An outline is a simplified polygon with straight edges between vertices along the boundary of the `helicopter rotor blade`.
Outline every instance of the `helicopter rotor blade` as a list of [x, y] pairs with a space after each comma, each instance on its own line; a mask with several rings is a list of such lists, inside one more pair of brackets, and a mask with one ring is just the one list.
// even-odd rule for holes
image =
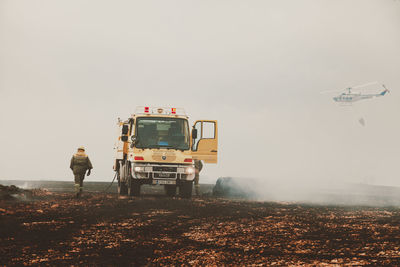
[[341, 92], [344, 90], [342, 89], [340, 90], [333, 90], [323, 91], [319, 93], [321, 94], [332, 93]]
[[324, 91], [320, 92], [320, 94], [331, 93], [337, 92], [341, 92], [346, 91], [346, 90], [350, 92], [353, 89], [361, 88], [369, 86], [369, 85], [378, 84], [378, 82], [376, 81], [372, 82], [371, 82], [364, 84], [354, 86], [345, 88], [344, 89], [336, 90], [332, 90]]
[[350, 88], [353, 89], [360, 88], [375, 84], [378, 84], [378, 82], [374, 81], [376, 82], [370, 82], [365, 84], [353, 86]]

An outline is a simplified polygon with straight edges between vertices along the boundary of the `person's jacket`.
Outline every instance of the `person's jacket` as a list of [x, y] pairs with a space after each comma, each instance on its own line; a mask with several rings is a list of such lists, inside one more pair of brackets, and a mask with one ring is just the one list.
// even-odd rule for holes
[[93, 167], [89, 158], [84, 152], [76, 152], [78, 153], [74, 154], [72, 158], [71, 157], [70, 167], [75, 175], [80, 174], [84, 174], [88, 169], [92, 169]]

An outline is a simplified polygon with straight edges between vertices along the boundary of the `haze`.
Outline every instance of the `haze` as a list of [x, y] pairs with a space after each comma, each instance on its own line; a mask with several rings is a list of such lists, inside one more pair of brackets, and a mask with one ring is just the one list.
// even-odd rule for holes
[[[87, 180], [111, 181], [117, 118], [126, 119], [139, 105], [184, 107], [193, 122], [197, 119], [217, 119], [219, 123], [219, 164], [205, 166], [201, 182], [214, 182], [219, 176], [250, 177], [300, 183], [304, 181], [366, 183], [400, 186], [400, 104], [400, 2], [389, 0], [353, 0], [199, 1], [30, 1], [2, 0], [0, 6], [0, 179], [49, 180], [73, 180], [68, 162], [78, 146], [84, 145], [94, 165], [94, 172]], [[391, 91], [387, 96], [358, 103], [351, 107], [341, 107], [331, 101], [334, 94], [320, 94], [321, 90], [335, 90], [372, 81], [384, 82]], [[367, 89], [378, 93], [382, 89], [378, 85]], [[358, 121], [362, 116], [365, 126]]]

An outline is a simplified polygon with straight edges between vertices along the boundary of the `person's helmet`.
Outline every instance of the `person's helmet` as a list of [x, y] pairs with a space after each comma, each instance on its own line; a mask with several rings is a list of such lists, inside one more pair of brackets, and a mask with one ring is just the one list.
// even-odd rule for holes
[[81, 146], [77, 148], [79, 149], [77, 150], [81, 150], [85, 151], [85, 148], [82, 146]]

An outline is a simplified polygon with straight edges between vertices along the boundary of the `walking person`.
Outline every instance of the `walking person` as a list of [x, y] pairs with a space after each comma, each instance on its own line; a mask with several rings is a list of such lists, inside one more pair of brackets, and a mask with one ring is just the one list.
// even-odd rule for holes
[[195, 174], [194, 182], [195, 188], [195, 193], [198, 197], [199, 195], [199, 174], [203, 167], [202, 161], [200, 160], [194, 160]]
[[70, 163], [70, 167], [73, 172], [74, 176], [75, 186], [74, 184], [75, 190], [76, 198], [79, 198], [81, 196], [83, 188], [83, 181], [85, 177], [86, 172], [87, 170], [87, 176], [91, 175], [91, 170], [93, 167], [91, 162], [88, 156], [86, 155], [84, 147], [79, 147], [77, 151], [73, 156]]

